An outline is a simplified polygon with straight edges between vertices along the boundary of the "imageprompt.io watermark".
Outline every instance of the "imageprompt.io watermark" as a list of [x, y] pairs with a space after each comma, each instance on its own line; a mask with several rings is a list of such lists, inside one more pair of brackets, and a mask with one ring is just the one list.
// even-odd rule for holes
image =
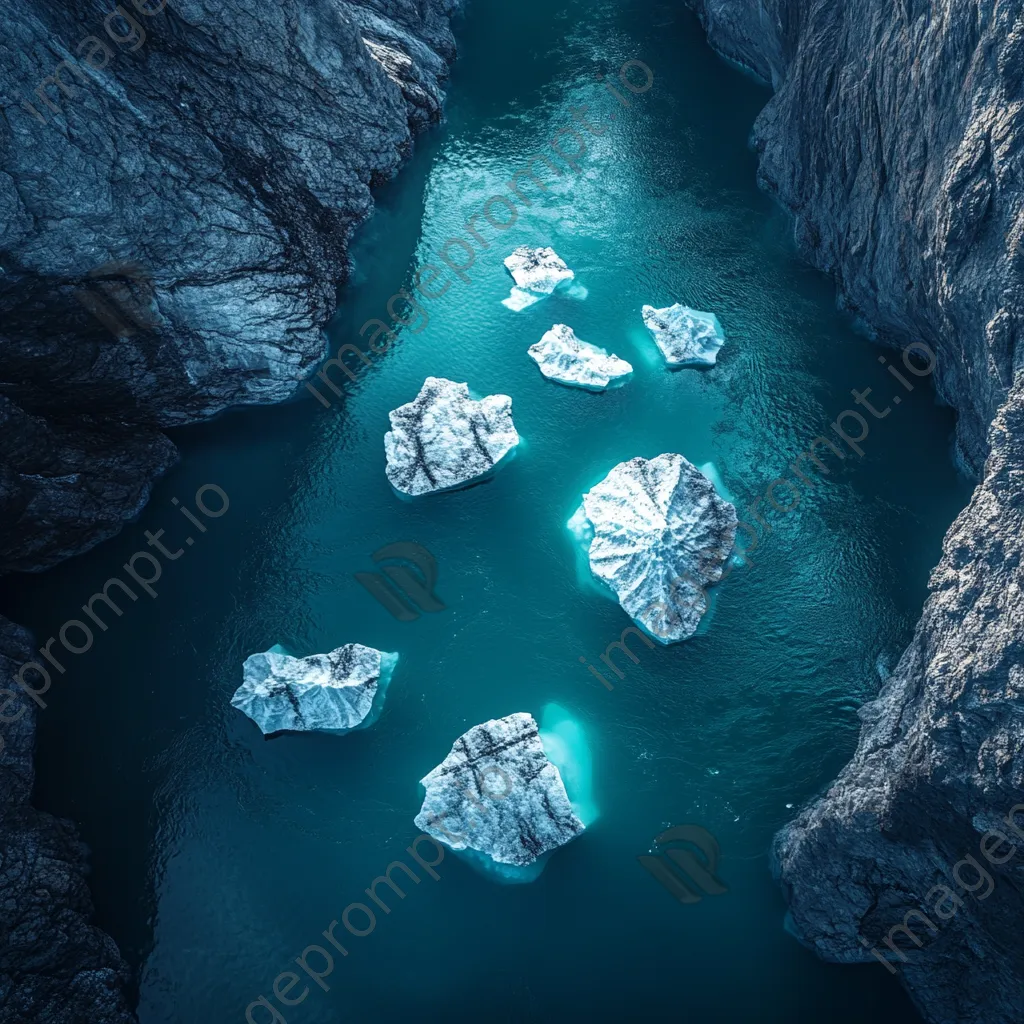
[[659, 853], [637, 856], [638, 861], [679, 903], [690, 904], [701, 902], [703, 894], [716, 896], [729, 891], [716, 874], [721, 849], [714, 836], [701, 826], [693, 825], [673, 826], [655, 838], [653, 845], [659, 849]]
[[438, 575], [436, 558], [424, 547], [414, 542], [398, 542], [382, 547], [372, 554], [373, 561], [381, 566], [381, 572], [356, 572], [355, 578], [392, 616], [401, 621], [413, 621], [420, 617], [421, 612], [434, 613], [445, 610], [446, 606], [434, 592]]

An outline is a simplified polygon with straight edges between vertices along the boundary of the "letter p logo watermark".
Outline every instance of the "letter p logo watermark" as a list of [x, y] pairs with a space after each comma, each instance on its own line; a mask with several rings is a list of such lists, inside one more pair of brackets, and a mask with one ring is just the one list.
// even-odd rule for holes
[[433, 593], [438, 574], [436, 560], [426, 548], [413, 542], [397, 542], [378, 549], [372, 556], [374, 562], [379, 564], [392, 560], [401, 563], [410, 563], [417, 571], [413, 571], [408, 564], [383, 564], [380, 572], [356, 572], [355, 577], [386, 610], [401, 621], [411, 621], [420, 617], [420, 610], [427, 613], [440, 612], [447, 606]]
[[721, 895], [729, 890], [715, 875], [720, 853], [719, 843], [711, 833], [696, 824], [671, 827], [654, 839], [655, 847], [666, 847], [663, 854], [638, 856], [638, 862], [681, 903], [690, 904], [700, 902], [702, 897], [700, 890], [709, 895]]

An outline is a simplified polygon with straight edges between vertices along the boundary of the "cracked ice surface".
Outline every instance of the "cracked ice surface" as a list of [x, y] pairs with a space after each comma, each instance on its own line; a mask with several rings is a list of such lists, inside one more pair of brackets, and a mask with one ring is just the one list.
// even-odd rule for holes
[[510, 396], [498, 394], [476, 400], [472, 398], [467, 384], [428, 376], [415, 400], [390, 412], [391, 430], [385, 435], [386, 475], [397, 491], [414, 496], [463, 486], [490, 473], [504, 457], [516, 447], [520, 440], [512, 419]]
[[603, 349], [579, 339], [568, 325], [556, 324], [542, 336], [541, 340], [530, 347], [527, 354], [537, 363], [544, 376], [564, 384], [595, 390], [605, 389], [611, 381], [620, 381], [631, 374], [633, 369], [629, 363]]
[[614, 467], [604, 479], [584, 495], [581, 505], [568, 524], [587, 549], [591, 573], [615, 593], [623, 610], [647, 633], [664, 643], [684, 640], [695, 632], [707, 607], [706, 587], [720, 580], [734, 540], [737, 523], [735, 508], [719, 496], [710, 480], [681, 455], [670, 453], [649, 460], [637, 457]]
[[497, 864], [522, 868], [531, 865], [541, 856], [569, 842], [586, 828], [573, 809], [558, 768], [547, 758], [534, 717], [522, 711], [475, 726], [457, 740], [445, 760], [420, 781], [426, 791], [415, 825], [452, 849], [483, 854]]
[[669, 367], [710, 366], [715, 364], [718, 352], [725, 340], [721, 325], [714, 314], [699, 311], [680, 304], [676, 304], [659, 310], [646, 304], [642, 309], [643, 320], [664, 357]]
[[243, 667], [243, 682], [231, 699], [231, 704], [253, 719], [265, 735], [285, 731], [317, 731], [344, 733], [365, 724], [369, 726], [379, 709], [398, 655], [355, 644], [348, 644], [328, 653], [299, 658], [288, 655], [278, 644], [268, 652], [248, 656]]
[[503, 300], [503, 305], [515, 311], [528, 307], [551, 293], [561, 284], [574, 278], [574, 273], [550, 247], [533, 248], [526, 246], [519, 246], [504, 260], [504, 264], [511, 274], [516, 286], [512, 288], [510, 296]]

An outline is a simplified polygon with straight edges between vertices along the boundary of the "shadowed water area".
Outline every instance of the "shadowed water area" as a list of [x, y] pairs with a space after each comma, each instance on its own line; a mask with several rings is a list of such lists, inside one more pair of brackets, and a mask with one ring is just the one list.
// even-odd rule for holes
[[[143, 595], [55, 680], [39, 723], [37, 804], [76, 821], [93, 852], [96, 916], [138, 971], [142, 1024], [243, 1022], [247, 1004], [264, 995], [289, 1024], [359, 1021], [516, 1021], [617, 1020], [685, 1014], [713, 1021], [904, 1022], [917, 1016], [895, 981], [879, 965], [825, 966], [784, 932], [784, 903], [771, 878], [767, 854], [773, 833], [838, 772], [856, 746], [858, 707], [878, 691], [877, 658], [895, 658], [910, 638], [945, 530], [970, 493], [949, 459], [953, 413], [938, 407], [927, 379], [905, 393], [877, 360], [882, 351], [836, 311], [834, 287], [794, 252], [789, 218], [757, 189], [748, 131], [769, 92], [710, 52], [697, 21], [671, 3], [558, 1], [514, 6], [477, 0], [459, 25], [445, 126], [422, 137], [402, 174], [379, 191], [376, 214], [354, 240], [354, 270], [329, 331], [332, 345], [368, 342], [358, 328], [386, 307], [496, 193], [564, 127], [576, 123], [587, 149], [542, 191], [527, 182], [512, 225], [500, 232], [479, 219], [474, 266], [407, 317], [394, 344], [330, 388], [282, 407], [243, 410], [174, 434], [183, 460], [158, 486], [140, 521], [90, 553], [37, 577], [5, 581], [0, 607], [46, 640], [159, 528], [178, 558], [165, 564], [156, 599]], [[758, 546], [721, 587], [699, 636], [653, 650], [634, 640], [609, 691], [587, 669], [631, 623], [615, 602], [578, 575], [576, 546], [565, 525], [584, 493], [621, 460], [678, 451], [697, 466], [712, 462], [742, 516], [771, 483], [867, 387], [879, 407], [903, 397], [849, 456], [784, 512], [762, 503]], [[364, 938], [344, 931], [326, 992], [304, 975], [286, 1005], [273, 997], [273, 982], [395, 859], [410, 859], [423, 778], [473, 724], [555, 703], [566, 713], [564, 757], [582, 733], [592, 764], [594, 820], [527, 885], [500, 885], [452, 854], [393, 899]], [[467, 382], [476, 395], [509, 394], [522, 445], [489, 481], [469, 489], [401, 501], [383, 473], [388, 411], [412, 400], [428, 374]], [[269, 740], [230, 703], [246, 656], [278, 644], [303, 655], [355, 642], [400, 654], [379, 721], [347, 736], [285, 735]], [[680, 905], [637, 862], [659, 832], [677, 824], [698, 824], [718, 838], [723, 894]], [[437, 561], [440, 610], [399, 622], [353, 576], [376, 569], [371, 553], [399, 540], [424, 545]], [[603, 394], [546, 381], [525, 351], [557, 322], [633, 364], [633, 378]], [[714, 369], [669, 372], [641, 322], [641, 306], [679, 302], [716, 314], [727, 337]], [[501, 260], [519, 245], [551, 245], [576, 273], [576, 287], [515, 313], [501, 304], [512, 284]], [[179, 510], [207, 482], [224, 488], [231, 506], [200, 535]], [[622, 104], [598, 82], [632, 59], [651, 68], [653, 85]], [[593, 131], [572, 120], [583, 105]]]

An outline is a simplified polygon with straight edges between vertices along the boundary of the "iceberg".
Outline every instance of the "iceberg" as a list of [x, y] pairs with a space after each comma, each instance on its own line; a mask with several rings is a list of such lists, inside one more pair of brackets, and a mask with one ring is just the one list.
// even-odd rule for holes
[[539, 875], [548, 854], [577, 837], [586, 827], [571, 804], [559, 768], [549, 759], [536, 721], [529, 713], [521, 712], [474, 726], [457, 740], [446, 758], [420, 781], [426, 791], [421, 809], [414, 820], [417, 827], [451, 849], [465, 854], [475, 866], [508, 882], [531, 881]]
[[511, 416], [511, 398], [506, 395], [491, 395], [479, 400], [473, 398], [466, 383], [457, 383], [444, 378], [428, 377], [414, 401], [390, 412], [391, 430], [385, 436], [386, 474], [393, 487], [403, 495], [414, 496], [461, 487], [489, 475], [504, 457], [514, 450], [520, 440]]
[[505, 306], [515, 311], [524, 309], [550, 294], [560, 285], [574, 278], [574, 273], [550, 247], [533, 248], [519, 245], [503, 262], [511, 274], [515, 283], [510, 295], [502, 301]]
[[371, 725], [379, 717], [387, 687], [398, 658], [398, 654], [383, 652], [358, 644], [347, 644], [326, 654], [316, 654], [306, 657], [293, 657], [278, 644], [266, 652], [248, 656], [243, 667], [243, 682], [231, 699], [231, 704], [251, 718], [265, 735], [288, 731], [314, 731], [342, 734]]
[[621, 607], [646, 633], [665, 644], [692, 637], [709, 605], [705, 588], [720, 580], [733, 545], [737, 524], [736, 508], [718, 495], [712, 482], [680, 454], [668, 453], [649, 460], [638, 457], [617, 465], [603, 480], [584, 495], [582, 503], [567, 524], [586, 553], [591, 574], [614, 593]]
[[632, 365], [601, 348], [579, 339], [571, 328], [564, 324], [556, 324], [528, 349], [529, 356], [536, 362], [544, 376], [557, 382], [592, 390], [603, 390], [613, 382], [623, 382], [633, 371]]
[[660, 310], [646, 304], [642, 308], [643, 322], [651, 333], [668, 366], [672, 368], [700, 366], [713, 366], [716, 362], [717, 354], [725, 340], [721, 326], [715, 314], [698, 311], [678, 303]]

